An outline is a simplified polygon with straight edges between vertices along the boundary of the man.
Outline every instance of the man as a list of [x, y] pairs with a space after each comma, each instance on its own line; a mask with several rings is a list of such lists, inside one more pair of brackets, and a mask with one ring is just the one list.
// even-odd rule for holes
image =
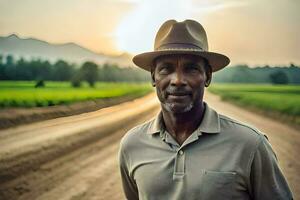
[[225, 67], [230, 61], [225, 55], [209, 52], [206, 34], [204, 29], [197, 21], [189, 20], [180, 23], [170, 19], [160, 27], [155, 39], [154, 51], [136, 55], [132, 61], [138, 66], [151, 72], [152, 84], [156, 89], [157, 95], [161, 103], [161, 111], [156, 118], [132, 129], [122, 139], [119, 153], [121, 177], [126, 198], [130, 200], [139, 199], [148, 200], [152, 199], [165, 200], [190, 200], [198, 199], [202, 200], [251, 199], [271, 200], [276, 199], [292, 199], [292, 194], [282, 173], [277, 163], [276, 157], [269, 143], [262, 133], [256, 129], [217, 113], [203, 101], [204, 88], [209, 86], [212, 77], [212, 73]]

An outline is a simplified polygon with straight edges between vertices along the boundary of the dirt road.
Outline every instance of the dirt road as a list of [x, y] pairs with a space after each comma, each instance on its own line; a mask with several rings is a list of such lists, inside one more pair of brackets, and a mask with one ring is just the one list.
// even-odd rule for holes
[[[89, 113], [50, 120], [0, 131], [0, 199], [38, 199], [45, 200], [60, 199], [64, 200], [95, 199], [123, 199], [117, 164], [117, 153], [119, 141], [124, 132], [136, 124], [145, 121], [155, 115], [160, 108], [154, 94], [135, 101]], [[283, 170], [293, 190], [296, 199], [300, 198], [300, 179], [299, 175], [300, 167], [300, 162], [297, 158], [300, 146], [300, 139], [298, 131], [278, 122], [249, 112], [222, 101], [216, 96], [209, 94], [206, 99], [210, 106], [222, 113], [231, 116], [241, 121], [245, 121], [256, 126], [267, 134], [276, 152]]]

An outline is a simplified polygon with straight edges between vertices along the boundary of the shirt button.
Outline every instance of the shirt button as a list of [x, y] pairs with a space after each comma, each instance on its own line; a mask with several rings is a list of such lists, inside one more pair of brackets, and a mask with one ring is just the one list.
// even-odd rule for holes
[[180, 155], [183, 155], [183, 151], [181, 149], [179, 152]]

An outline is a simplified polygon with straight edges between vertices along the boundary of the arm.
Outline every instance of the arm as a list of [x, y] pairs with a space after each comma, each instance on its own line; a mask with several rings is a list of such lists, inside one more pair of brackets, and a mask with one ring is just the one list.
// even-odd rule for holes
[[139, 199], [138, 194], [138, 190], [135, 182], [131, 176], [129, 175], [128, 166], [128, 158], [127, 160], [124, 150], [121, 146], [119, 153], [119, 165], [121, 177], [123, 189], [125, 194], [126, 199], [131, 200], [137, 200]]
[[272, 149], [272, 148], [268, 141], [265, 137], [261, 136], [261, 138], [255, 153], [253, 154], [253, 158], [250, 167], [250, 181], [251, 185], [250, 194], [254, 200], [272, 199], [281, 200], [289, 200], [293, 199], [292, 194], [286, 181], [278, 165], [276, 156]]

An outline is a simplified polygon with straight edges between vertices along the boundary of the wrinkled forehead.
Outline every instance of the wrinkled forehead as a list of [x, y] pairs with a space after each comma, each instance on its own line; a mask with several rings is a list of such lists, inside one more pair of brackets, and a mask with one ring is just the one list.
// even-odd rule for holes
[[180, 59], [180, 62], [187, 63], [200, 63], [204, 65], [205, 65], [207, 61], [206, 60], [205, 58], [195, 55], [185, 54], [170, 54], [172, 55], [167, 55], [159, 56], [159, 57], [155, 59], [155, 66], [161, 63], [177, 63]]

